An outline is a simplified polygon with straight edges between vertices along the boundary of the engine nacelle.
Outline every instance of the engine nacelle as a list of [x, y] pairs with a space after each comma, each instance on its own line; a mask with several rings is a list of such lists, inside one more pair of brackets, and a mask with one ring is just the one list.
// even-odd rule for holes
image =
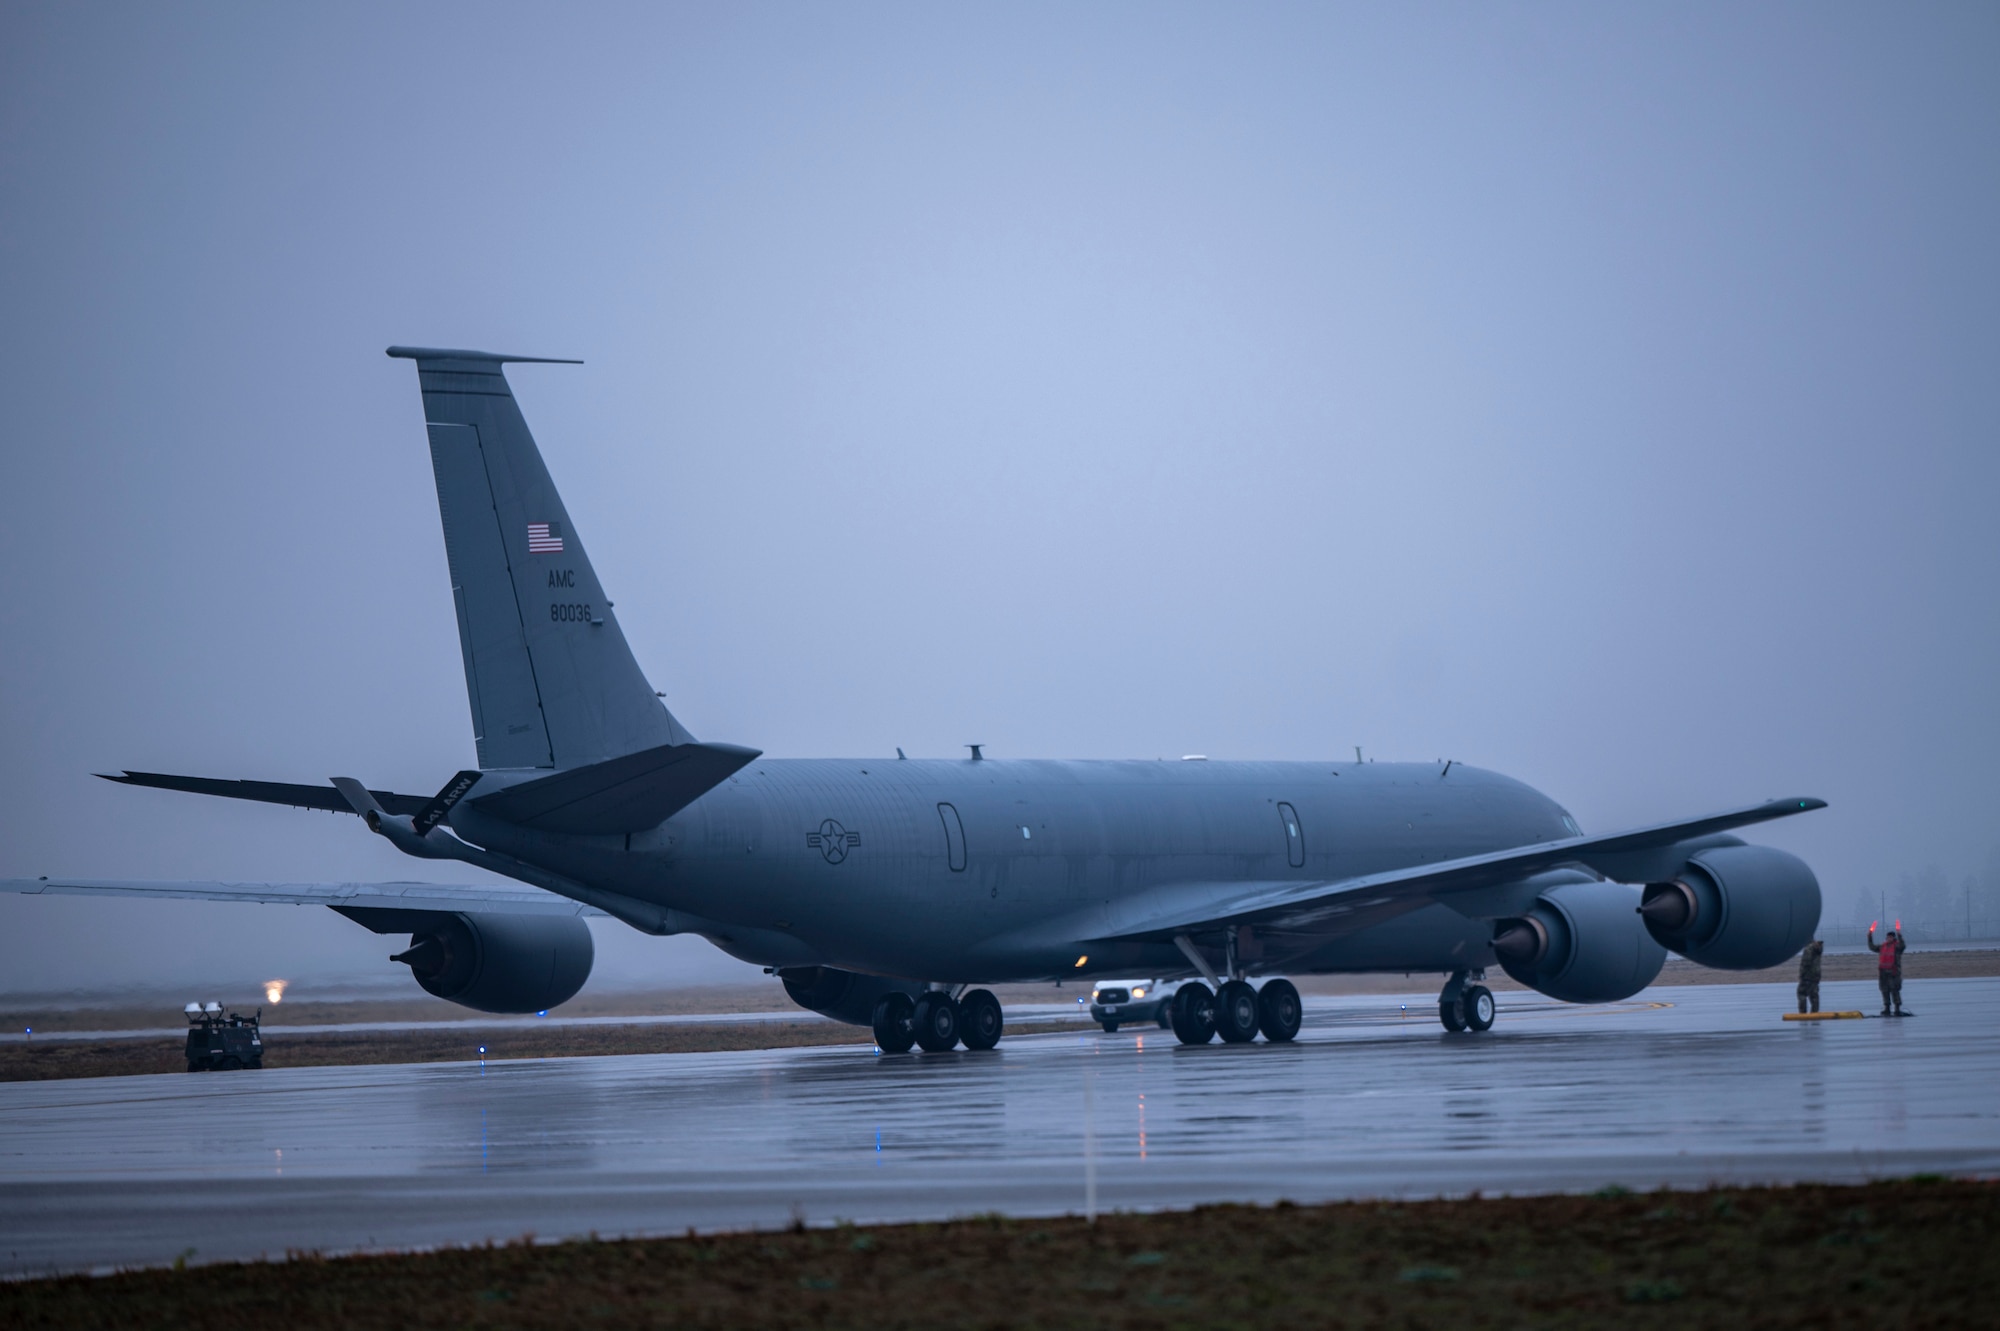
[[493, 1013], [533, 1013], [554, 1007], [574, 996], [585, 984], [594, 960], [594, 945], [588, 925], [579, 917], [468, 913], [429, 913], [413, 927], [410, 948], [390, 959], [408, 964], [419, 985], [434, 996], [481, 1011]]
[[796, 967], [783, 969], [778, 972], [789, 997], [800, 1006], [845, 1023], [864, 1026], [871, 1026], [876, 1005], [885, 994], [900, 992], [915, 998], [925, 990], [923, 984], [855, 973], [828, 967]]
[[1754, 970], [1779, 965], [1797, 953], [1814, 936], [1821, 914], [1821, 892], [1812, 870], [1800, 858], [1771, 847], [1740, 845], [1702, 850], [1691, 857], [1673, 881], [1647, 885], [1639, 911], [1651, 936], [1664, 946], [1706, 967], [1728, 970]]
[[1516, 981], [1563, 1001], [1585, 1003], [1618, 1001], [1640, 991], [1655, 979], [1664, 965], [1665, 949], [1649, 933], [1636, 912], [1639, 896], [1631, 887], [1607, 881], [1582, 881], [1564, 884], [1544, 893], [1524, 916], [1498, 922], [1493, 947], [1503, 969]]

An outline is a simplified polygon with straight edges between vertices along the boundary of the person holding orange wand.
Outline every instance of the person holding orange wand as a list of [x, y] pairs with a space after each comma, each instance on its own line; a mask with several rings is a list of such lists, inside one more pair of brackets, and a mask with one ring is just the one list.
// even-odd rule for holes
[[1884, 1005], [1881, 1015], [1899, 1017], [1907, 1015], [1901, 1004], [1902, 962], [1905, 944], [1898, 920], [1897, 927], [1889, 931], [1878, 945], [1876, 934], [1877, 924], [1872, 922], [1868, 937], [1868, 945], [1878, 956], [1878, 982]]

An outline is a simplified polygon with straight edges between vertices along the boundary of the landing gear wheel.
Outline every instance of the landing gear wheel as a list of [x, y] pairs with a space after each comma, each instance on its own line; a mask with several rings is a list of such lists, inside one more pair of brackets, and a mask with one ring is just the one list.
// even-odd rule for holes
[[1496, 1006], [1491, 992], [1483, 986], [1475, 985], [1464, 990], [1460, 1000], [1461, 1012], [1465, 1027], [1472, 1032], [1483, 1032], [1490, 1029], [1495, 1020]]
[[1216, 1032], [1225, 1043], [1247, 1043], [1253, 1041], [1258, 1033], [1259, 1011], [1257, 990], [1245, 981], [1231, 980], [1222, 985], [1216, 997], [1214, 1023]]
[[1004, 1028], [1004, 1018], [1001, 1003], [990, 990], [978, 989], [966, 994], [959, 1002], [959, 1035], [968, 1050], [990, 1050], [999, 1042]]
[[1204, 982], [1190, 981], [1179, 988], [1171, 1001], [1171, 1028], [1183, 1044], [1196, 1045], [1206, 1044], [1215, 1037], [1215, 997]]
[[1099, 1023], [1106, 1033], [1116, 1033], [1119, 1028], [1119, 1022], [1112, 1020], [1104, 1020]]
[[916, 1000], [913, 1013], [914, 1038], [917, 1045], [927, 1052], [938, 1053], [950, 1051], [959, 1041], [959, 1011], [956, 1003], [945, 993], [931, 990]]
[[1158, 1027], [1163, 1030], [1169, 1030], [1173, 1028], [1172, 1023], [1171, 1002], [1161, 1002], [1156, 1009], [1155, 1021]]
[[1441, 1023], [1447, 1031], [1458, 1032], [1465, 1030], [1466, 1023], [1461, 997], [1452, 999], [1441, 999], [1439, 1005], [1439, 1015]]
[[1266, 982], [1258, 995], [1258, 1025], [1266, 1040], [1273, 1043], [1289, 1042], [1295, 1038], [1302, 1023], [1302, 1003], [1298, 992], [1292, 983], [1283, 979], [1273, 979]]
[[872, 1028], [876, 1044], [886, 1053], [906, 1053], [915, 1041], [914, 1006], [909, 996], [902, 993], [889, 993], [878, 1001], [873, 1013]]

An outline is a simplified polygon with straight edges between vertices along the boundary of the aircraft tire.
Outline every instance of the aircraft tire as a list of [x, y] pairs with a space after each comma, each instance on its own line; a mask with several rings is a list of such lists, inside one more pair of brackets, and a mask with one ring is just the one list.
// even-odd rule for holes
[[1182, 985], [1176, 992], [1172, 1001], [1172, 1029], [1182, 1044], [1201, 1045], [1209, 1043], [1215, 1036], [1215, 1011], [1214, 996], [1205, 983], [1195, 980]]
[[1259, 1028], [1267, 1041], [1274, 1043], [1289, 1042], [1296, 1037], [1302, 1022], [1302, 1003], [1296, 987], [1286, 979], [1270, 979], [1258, 993]]
[[1452, 1032], [1462, 1032], [1465, 1028], [1465, 1019], [1461, 999], [1441, 1000], [1439, 1006], [1439, 1015], [1441, 1023], [1446, 1030]]
[[891, 992], [878, 1001], [873, 1012], [872, 1029], [877, 1045], [886, 1053], [904, 1053], [910, 1049], [915, 1039], [914, 1006], [907, 994]]
[[1467, 1029], [1473, 1032], [1483, 1032], [1490, 1029], [1494, 1023], [1496, 1012], [1494, 1000], [1490, 991], [1483, 986], [1474, 985], [1464, 991], [1460, 1001], [1463, 1019]]
[[957, 1004], [945, 993], [931, 990], [916, 999], [913, 1014], [914, 1039], [917, 1045], [926, 1052], [940, 1053], [952, 1050], [959, 1042], [959, 1013]]
[[1172, 1030], [1173, 1026], [1170, 1002], [1163, 1002], [1156, 1006], [1155, 1021], [1158, 1027], [1163, 1030]]
[[999, 999], [988, 990], [977, 988], [958, 1001], [960, 1038], [968, 1050], [989, 1050], [996, 1046], [1004, 1030], [1004, 1014]]
[[1259, 1031], [1259, 1003], [1256, 989], [1245, 981], [1231, 980], [1223, 984], [1214, 1002], [1214, 1025], [1217, 1033], [1225, 1043], [1240, 1044], [1254, 1041]]

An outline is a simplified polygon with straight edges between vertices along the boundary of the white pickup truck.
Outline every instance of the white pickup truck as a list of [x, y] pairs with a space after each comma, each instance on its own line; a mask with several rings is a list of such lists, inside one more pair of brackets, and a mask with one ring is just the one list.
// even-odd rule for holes
[[1171, 1027], [1169, 1007], [1173, 989], [1151, 980], [1104, 981], [1092, 988], [1090, 1014], [1107, 1032], [1115, 1032], [1121, 1024], [1151, 1022], [1166, 1030]]

